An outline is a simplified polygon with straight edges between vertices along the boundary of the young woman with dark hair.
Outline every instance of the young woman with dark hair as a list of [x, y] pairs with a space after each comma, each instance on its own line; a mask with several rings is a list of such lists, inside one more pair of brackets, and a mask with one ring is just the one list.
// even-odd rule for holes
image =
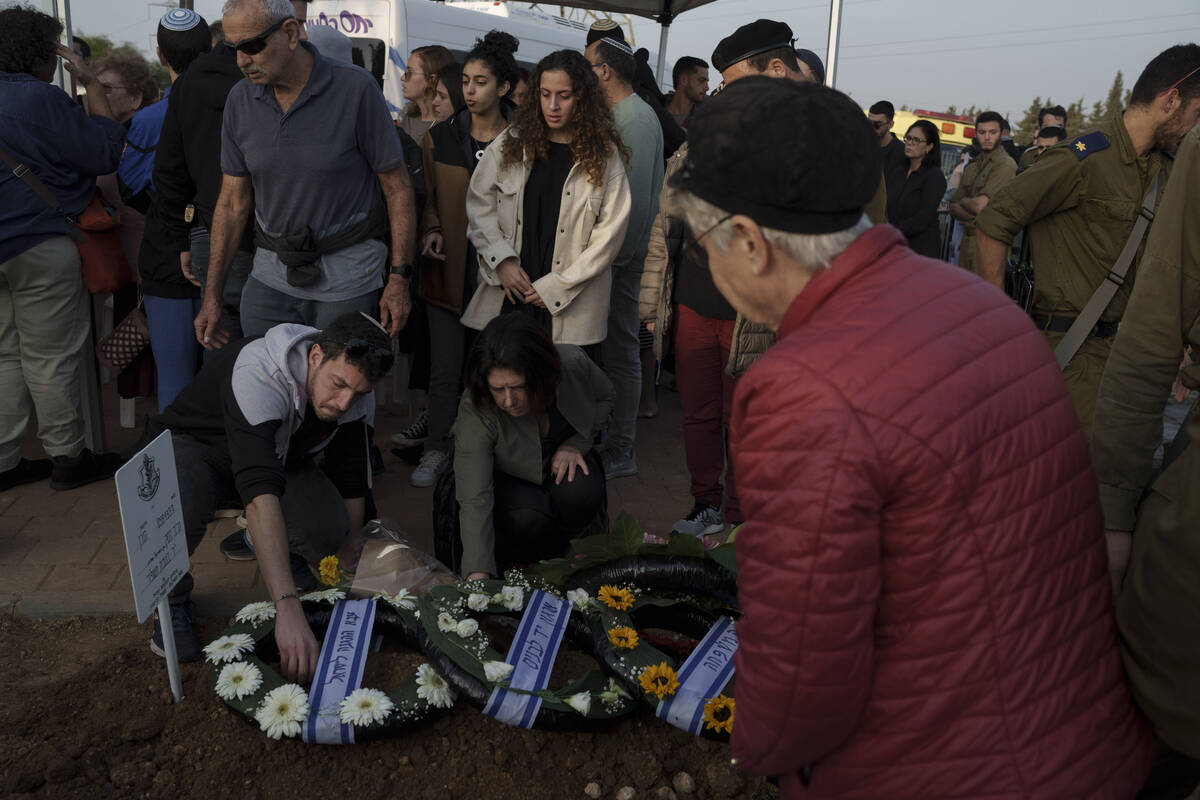
[[933, 258], [941, 258], [941, 237], [937, 211], [946, 190], [946, 181], [940, 166], [940, 138], [935, 124], [923, 119], [915, 121], [907, 131], [903, 140], [906, 159], [902, 163], [894, 164], [886, 177], [888, 221], [905, 235], [912, 251]]
[[[427, 197], [421, 220], [421, 271], [418, 291], [427, 308], [431, 353], [429, 399], [422, 459], [408, 480], [417, 487], [432, 486], [449, 452], [450, 432], [456, 411], [466, 349], [466, 329], [459, 320], [477, 285], [477, 256], [467, 237], [466, 195], [472, 173], [487, 147], [507, 126], [512, 107], [504, 99], [511, 91], [517, 70], [514, 56], [519, 42], [507, 33], [493, 30], [477, 42], [466, 58], [456, 85], [450, 77], [439, 81], [438, 92], [454, 88], [459, 94], [459, 109], [448, 119], [432, 127], [421, 142]], [[413, 444], [404, 431], [392, 438], [399, 444]]]
[[444, 122], [464, 107], [464, 99], [462, 89], [462, 66], [456, 63], [445, 68], [434, 77], [434, 95], [432, 103], [432, 110], [436, 123]]
[[576, 346], [553, 344], [543, 327], [526, 315], [510, 314], [494, 318], [477, 338], [468, 363], [467, 389], [461, 401], [455, 431], [454, 473], [459, 511], [459, 537], [450, 560], [467, 579], [500, 575], [507, 566], [563, 555], [570, 539], [579, 535], [603, 511], [606, 495], [604, 471], [592, 444], [612, 409], [613, 387], [605, 374]]
[[614, 125], [612, 114], [589, 62], [579, 52], [563, 50], [543, 58], [530, 77], [531, 99], [515, 111], [512, 124], [484, 153], [473, 176], [467, 198], [468, 236], [478, 252], [481, 281], [462, 319], [467, 326], [478, 330], [501, 313], [529, 313], [550, 332], [555, 344], [598, 345], [606, 337], [612, 261], [622, 244], [631, 204], [624, 147]]

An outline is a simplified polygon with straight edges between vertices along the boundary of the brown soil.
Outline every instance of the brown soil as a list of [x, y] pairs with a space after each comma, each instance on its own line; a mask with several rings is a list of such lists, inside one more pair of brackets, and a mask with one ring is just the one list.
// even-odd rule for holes
[[[147, 649], [148, 629], [127, 616], [48, 621], [0, 617], [0, 796], [70, 798], [298, 798], [468, 798], [478, 800], [585, 798], [589, 783], [599, 784], [599, 797], [614, 798], [623, 787], [632, 787], [637, 798], [742, 798], [762, 800], [776, 796], [772, 788], [730, 770], [728, 746], [690, 737], [645, 713], [600, 734], [529, 731], [504, 726], [463, 705], [405, 737], [344, 747], [307, 745], [297, 740], [273, 741], [224, 705], [213, 690], [206, 664], [182, 664], [184, 700], [172, 705], [164, 663]], [[392, 664], [368, 664], [367, 681], [409, 673], [418, 660], [410, 654], [394, 654]], [[202, 641], [216, 637], [227, 623], [212, 619], [199, 623]], [[684, 772], [695, 787], [690, 793], [675, 790]]]

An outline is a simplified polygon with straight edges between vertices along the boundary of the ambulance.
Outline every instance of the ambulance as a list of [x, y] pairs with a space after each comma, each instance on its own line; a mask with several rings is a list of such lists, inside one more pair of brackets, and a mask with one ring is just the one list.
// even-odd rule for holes
[[[430, 0], [315, 0], [308, 5], [307, 26], [329, 25], [352, 40], [355, 62], [376, 76], [393, 115], [398, 115], [404, 106], [401, 79], [409, 53], [420, 46], [439, 45], [447, 48], [461, 61], [479, 38], [492, 29], [502, 30], [516, 37], [520, 44], [515, 58], [521, 67], [532, 69], [540, 59], [552, 52], [563, 49], [584, 50], [588, 25], [578, 20], [552, 15], [514, 3], [465, 0], [441, 2]], [[651, 51], [650, 64], [656, 63], [657, 54]]]
[[892, 134], [902, 141], [909, 127], [919, 119], [927, 120], [938, 129], [941, 146], [941, 164], [943, 173], [948, 177], [960, 160], [962, 151], [970, 145], [975, 135], [974, 118], [919, 109], [912, 111], [895, 111]]

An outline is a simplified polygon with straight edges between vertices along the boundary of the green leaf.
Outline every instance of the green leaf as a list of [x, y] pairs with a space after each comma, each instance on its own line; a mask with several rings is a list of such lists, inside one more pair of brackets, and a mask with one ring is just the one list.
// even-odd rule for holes
[[634, 517], [623, 509], [611, 526], [612, 536], [618, 542], [621, 554], [634, 554], [643, 543], [643, 529]]
[[699, 538], [685, 534], [683, 535], [675, 535], [670, 538], [667, 544], [667, 552], [673, 555], [695, 557], [699, 557], [703, 558], [707, 555], [707, 551], [703, 543]]
[[738, 573], [738, 566], [736, 558], [735, 548], [733, 544], [727, 544], [716, 548], [708, 553], [709, 557], [735, 575]]

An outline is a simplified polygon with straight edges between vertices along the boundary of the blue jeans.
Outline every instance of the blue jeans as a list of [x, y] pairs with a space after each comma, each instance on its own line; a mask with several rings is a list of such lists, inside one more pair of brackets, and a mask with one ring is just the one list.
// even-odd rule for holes
[[168, 298], [145, 295], [143, 301], [149, 324], [151, 344], [157, 371], [157, 394], [158, 412], [162, 412], [193, 379], [198, 367], [199, 346], [197, 342], [193, 320], [199, 312], [200, 299]]
[[243, 290], [240, 309], [244, 336], [260, 336], [275, 325], [287, 323], [295, 323], [323, 329], [338, 317], [346, 313], [363, 312], [375, 318], [378, 307], [378, 292], [374, 291], [346, 300], [325, 302], [294, 297], [274, 289], [249, 276]]
[[638, 336], [639, 330], [638, 298], [642, 271], [642, 261], [638, 259], [634, 264], [613, 266], [607, 337], [602, 344], [601, 352], [604, 370], [613, 384], [615, 395], [607, 442], [608, 451], [622, 458], [632, 454], [635, 440], [637, 412], [641, 393], [641, 367]]

